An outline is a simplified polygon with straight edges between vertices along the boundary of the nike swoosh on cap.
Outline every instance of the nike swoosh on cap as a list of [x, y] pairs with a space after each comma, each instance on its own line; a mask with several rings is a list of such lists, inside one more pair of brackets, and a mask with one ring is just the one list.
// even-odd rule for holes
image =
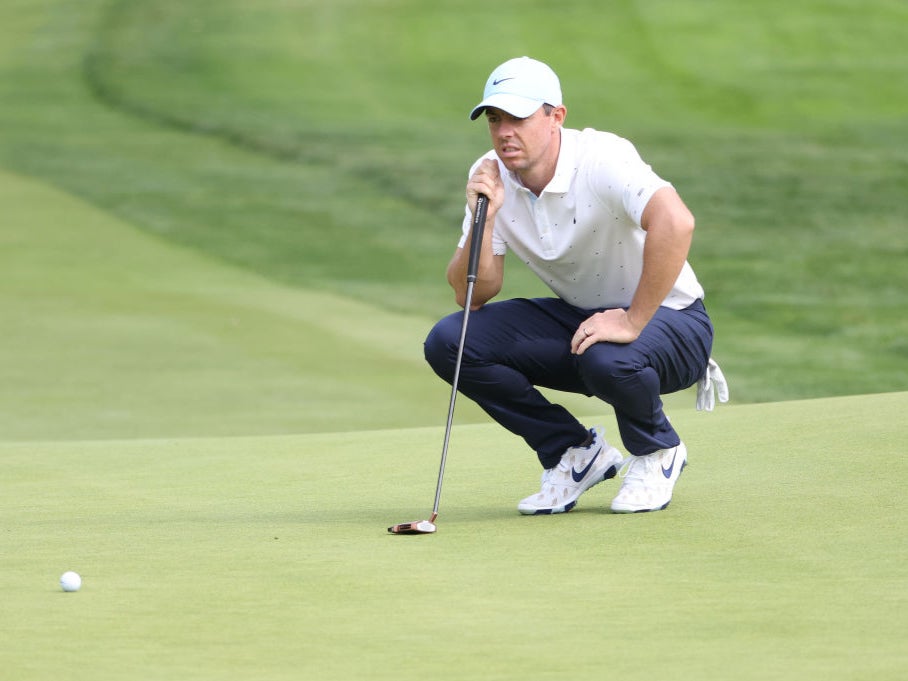
[[586, 475], [594, 464], [598, 457], [601, 453], [602, 450], [601, 447], [583, 470], [578, 472], [575, 468], [572, 467], [572, 477], [575, 482], [580, 482]]
[[501, 83], [505, 81], [514, 79], [514, 77], [505, 77], [507, 78], [503, 78], [496, 80], [493, 81], [493, 85], [496, 86]]

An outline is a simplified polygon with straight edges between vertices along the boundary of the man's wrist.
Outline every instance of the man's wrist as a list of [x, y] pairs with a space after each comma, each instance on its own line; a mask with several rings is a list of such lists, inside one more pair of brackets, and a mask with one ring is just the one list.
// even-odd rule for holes
[[642, 332], [652, 315], [641, 315], [637, 309], [631, 306], [626, 313], [626, 319], [629, 326], [639, 334]]

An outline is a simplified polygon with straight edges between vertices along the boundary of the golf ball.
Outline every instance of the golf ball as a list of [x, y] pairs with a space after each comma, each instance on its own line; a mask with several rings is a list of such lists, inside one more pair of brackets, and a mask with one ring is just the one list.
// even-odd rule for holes
[[79, 590], [81, 586], [82, 580], [78, 573], [71, 571], [66, 571], [60, 578], [60, 584], [64, 592], [74, 592]]

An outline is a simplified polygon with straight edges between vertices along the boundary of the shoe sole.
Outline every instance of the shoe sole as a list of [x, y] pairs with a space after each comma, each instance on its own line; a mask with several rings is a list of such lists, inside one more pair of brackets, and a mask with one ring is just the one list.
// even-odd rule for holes
[[[665, 510], [671, 502], [671, 498], [660, 507], [633, 509], [611, 509], [614, 514], [628, 514], [654, 512]], [[678, 474], [678, 480], [688, 464], [686, 459], [682, 464]]]
[[659, 511], [664, 510], [670, 505], [670, 500], [660, 507], [656, 508], [647, 508], [632, 510], [618, 510], [612, 509], [613, 513], [618, 514], [631, 514], [644, 513], [655, 512]]
[[[531, 509], [523, 510], [518, 505], [518, 511], [523, 515], [551, 515], [569, 512], [576, 506], [579, 495], [578, 498], [562, 506], [540, 509]], [[617, 474], [620, 467], [619, 465], [614, 465], [606, 470], [602, 478], [585, 489], [581, 493], [587, 491], [596, 485], [606, 480], [614, 478]]]

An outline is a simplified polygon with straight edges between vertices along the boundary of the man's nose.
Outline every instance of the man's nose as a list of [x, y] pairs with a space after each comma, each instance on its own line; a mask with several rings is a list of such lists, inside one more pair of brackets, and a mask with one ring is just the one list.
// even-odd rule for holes
[[498, 130], [498, 134], [500, 137], [507, 138], [513, 136], [514, 132], [514, 128], [513, 124], [507, 121], [504, 121], [499, 124]]

